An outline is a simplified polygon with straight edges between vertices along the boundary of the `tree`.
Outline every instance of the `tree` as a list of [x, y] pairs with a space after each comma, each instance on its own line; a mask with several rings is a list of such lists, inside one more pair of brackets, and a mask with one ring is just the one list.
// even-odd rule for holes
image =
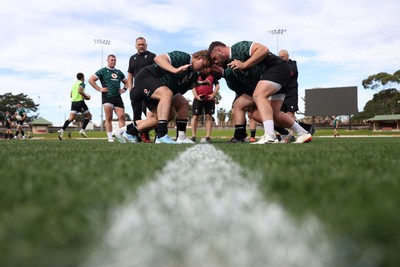
[[222, 98], [222, 97], [219, 91], [218, 91], [216, 95], [215, 96], [215, 104], [218, 105]]
[[383, 90], [373, 95], [373, 99], [367, 102], [364, 108], [364, 110], [353, 117], [354, 120], [362, 120], [370, 118], [376, 115], [399, 114], [400, 112], [400, 92], [396, 89], [386, 89], [388, 90]]
[[227, 114], [225, 109], [223, 108], [221, 108], [217, 111], [218, 125], [223, 125], [225, 124], [226, 116]]
[[393, 74], [389, 74], [385, 72], [383, 72], [369, 76], [368, 78], [363, 80], [362, 83], [364, 89], [370, 89], [374, 90], [387, 89], [395, 84], [400, 84], [400, 69]]
[[38, 116], [36, 115], [29, 116], [29, 113], [38, 111], [39, 104], [35, 104], [35, 102], [29, 97], [25, 94], [21, 93], [16, 95], [14, 95], [11, 93], [5, 93], [7, 94], [0, 95], [0, 121], [4, 122], [5, 116], [5, 111], [7, 110], [12, 114], [14, 114], [17, 108], [16, 106], [18, 102], [21, 102], [23, 107], [25, 108], [27, 114], [27, 118], [26, 122], [30, 122], [34, 120], [34, 119]]
[[364, 111], [361, 112], [352, 117], [353, 120], [364, 120], [372, 117], [376, 115], [395, 114], [400, 113], [400, 93], [395, 87], [400, 84], [400, 69], [392, 74], [389, 74], [385, 72], [381, 72], [377, 74], [371, 75], [366, 79], [365, 78], [362, 82], [364, 89], [370, 89], [380, 91], [376, 94], [374, 94], [373, 99], [367, 102], [364, 108]]

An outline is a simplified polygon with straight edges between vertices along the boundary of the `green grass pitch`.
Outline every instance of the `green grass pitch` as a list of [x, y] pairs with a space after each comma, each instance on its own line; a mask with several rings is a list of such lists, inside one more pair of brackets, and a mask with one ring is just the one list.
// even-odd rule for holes
[[[162, 169], [165, 164], [187, 149], [188, 145], [129, 144], [109, 143], [104, 140], [27, 140], [23, 141], [0, 141], [0, 175], [0, 266], [29, 266], [33, 267], [76, 266], [89, 254], [94, 245], [100, 241], [106, 228], [110, 212], [135, 192], [140, 186], [153, 179], [155, 172]], [[213, 146], [229, 156], [249, 173], [247, 179], [254, 179], [251, 174], [254, 170], [263, 174], [258, 188], [267, 198], [279, 203], [294, 218], [301, 219], [312, 213], [320, 221], [341, 258], [343, 266], [400, 266], [400, 165], [400, 138], [382, 137], [355, 138], [315, 138], [310, 144], [284, 144], [270, 145], [226, 144], [226, 140], [214, 139]], [[356, 265], [370, 260], [376, 265]]]

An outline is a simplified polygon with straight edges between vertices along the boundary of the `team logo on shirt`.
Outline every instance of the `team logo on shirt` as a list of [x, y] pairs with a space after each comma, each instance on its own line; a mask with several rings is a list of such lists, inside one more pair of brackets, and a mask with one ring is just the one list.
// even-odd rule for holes
[[116, 73], [112, 73], [111, 76], [114, 80], [115, 79], [118, 77]]
[[144, 89], [143, 91], [148, 97], [150, 92], [151, 91], [149, 91], [146, 89]]

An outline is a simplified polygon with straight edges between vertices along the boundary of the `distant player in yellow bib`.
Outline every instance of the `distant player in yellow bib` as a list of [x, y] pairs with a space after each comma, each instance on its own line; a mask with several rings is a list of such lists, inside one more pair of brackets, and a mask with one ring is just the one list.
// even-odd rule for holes
[[78, 80], [74, 84], [70, 93], [71, 101], [71, 106], [70, 117], [64, 123], [63, 128], [58, 131], [59, 133], [58, 137], [61, 141], [63, 138], [63, 133], [70, 123], [74, 121], [78, 113], [82, 113], [85, 117], [81, 130], [79, 132], [83, 137], [87, 138], [85, 130], [92, 117], [92, 116], [84, 100], [90, 100], [90, 95], [85, 92], [85, 78], [83, 73], [78, 73], [76, 76]]

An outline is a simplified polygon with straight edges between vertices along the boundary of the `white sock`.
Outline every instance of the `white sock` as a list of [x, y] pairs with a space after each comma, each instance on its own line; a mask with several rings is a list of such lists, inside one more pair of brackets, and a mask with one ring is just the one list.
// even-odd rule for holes
[[183, 131], [178, 131], [178, 138], [182, 140], [186, 139], [186, 133]]
[[274, 130], [274, 124], [273, 120], [267, 120], [263, 122], [264, 130], [265, 133], [272, 137], [276, 137]]
[[301, 135], [309, 133], [303, 128], [295, 121], [293, 125], [292, 126], [291, 128], [290, 126], [290, 130], [294, 131], [297, 135]]
[[112, 132], [107, 132], [107, 136], [109, 139], [112, 138]]

